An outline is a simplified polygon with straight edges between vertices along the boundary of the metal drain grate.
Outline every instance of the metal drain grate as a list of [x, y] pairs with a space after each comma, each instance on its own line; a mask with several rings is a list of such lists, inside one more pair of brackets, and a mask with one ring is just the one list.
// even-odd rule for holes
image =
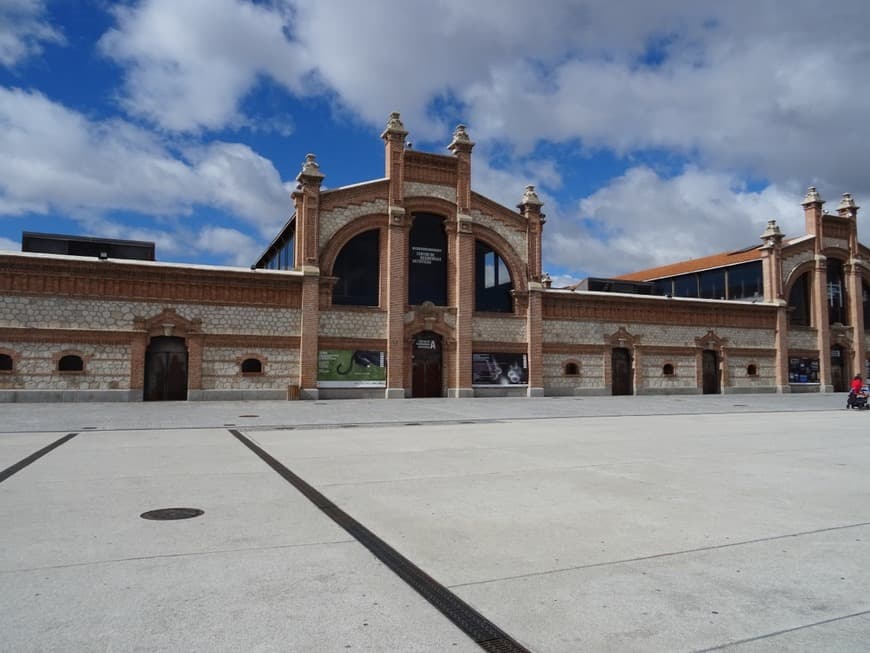
[[159, 509], [143, 512], [139, 517], [149, 520], [173, 520], [188, 519], [200, 516], [204, 514], [204, 510], [193, 508], [182, 508], [167, 508]]

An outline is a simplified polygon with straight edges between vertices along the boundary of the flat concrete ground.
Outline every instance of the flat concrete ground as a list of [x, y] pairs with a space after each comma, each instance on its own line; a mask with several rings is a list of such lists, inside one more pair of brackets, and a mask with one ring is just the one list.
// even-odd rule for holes
[[[178, 404], [0, 405], [0, 546], [0, 651], [36, 651], [470, 651], [483, 650], [229, 431], [239, 431], [530, 651], [866, 651], [870, 645], [870, 411], [847, 411], [843, 395], [651, 398], [440, 400]], [[189, 520], [150, 521], [139, 518], [147, 509], [197, 507], [205, 514]], [[70, 432], [78, 434], [25, 467], [16, 464]]]

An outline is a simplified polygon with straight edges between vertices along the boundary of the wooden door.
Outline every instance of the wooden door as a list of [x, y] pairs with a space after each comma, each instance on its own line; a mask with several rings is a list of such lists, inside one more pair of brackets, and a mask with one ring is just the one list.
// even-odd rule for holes
[[432, 332], [423, 332], [415, 336], [412, 345], [412, 387], [411, 396], [415, 398], [428, 397], [442, 397], [443, 393], [441, 337]]
[[152, 401], [187, 400], [188, 370], [188, 356], [184, 338], [162, 337], [153, 338], [146, 352], [144, 401]]
[[611, 369], [612, 371], [612, 395], [633, 395], [632, 367], [631, 352], [626, 348], [613, 348], [612, 353]]
[[719, 394], [720, 390], [718, 357], [716, 352], [712, 350], [704, 350], [702, 353], [702, 390], [703, 394]]

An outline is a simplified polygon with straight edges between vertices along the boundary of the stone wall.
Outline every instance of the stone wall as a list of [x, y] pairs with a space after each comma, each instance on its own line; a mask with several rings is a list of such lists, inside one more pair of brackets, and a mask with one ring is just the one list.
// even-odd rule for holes
[[491, 317], [475, 316], [473, 320], [472, 333], [473, 340], [478, 341], [515, 343], [526, 343], [526, 320], [515, 316]]
[[320, 337], [335, 338], [364, 339], [382, 339], [386, 337], [387, 321], [387, 312], [378, 309], [364, 308], [347, 308], [349, 309], [324, 311], [320, 315], [320, 328], [319, 333]]
[[[33, 390], [112, 390], [129, 388], [131, 351], [129, 346], [115, 344], [109, 345], [59, 339], [55, 342], [24, 343], [0, 340], [0, 351], [14, 352], [16, 360], [13, 372], [0, 374], [0, 390], [28, 389]], [[64, 354], [79, 355], [83, 360], [85, 369], [81, 372], [57, 372], [57, 360]]]
[[432, 197], [441, 199], [454, 204], [456, 203], [456, 188], [449, 186], [423, 183], [419, 182], [405, 182], [403, 191], [405, 197]]
[[789, 349], [814, 350], [818, 348], [817, 330], [808, 328], [797, 328], [793, 327], [788, 330], [788, 343]]
[[[295, 349], [286, 349], [257, 347], [253, 341], [249, 348], [207, 347], [203, 350], [202, 373], [202, 390], [264, 390], [268, 389], [285, 391], [288, 385], [298, 381], [299, 352]], [[241, 362], [253, 356], [261, 360], [263, 367], [263, 374], [243, 375], [240, 366]]]
[[388, 201], [384, 199], [369, 200], [321, 212], [319, 216], [319, 250], [323, 249], [334, 235], [343, 227], [350, 222], [358, 218], [369, 215], [380, 214], [386, 215], [388, 211]]
[[279, 336], [298, 335], [301, 316], [299, 309], [288, 309], [248, 306], [230, 306], [203, 304], [178, 304], [158, 302], [136, 302], [51, 296], [0, 295], [0, 327], [51, 329], [133, 330], [135, 317], [150, 317], [160, 313], [165, 307], [174, 309], [187, 320], [201, 319], [203, 332], [210, 333]]

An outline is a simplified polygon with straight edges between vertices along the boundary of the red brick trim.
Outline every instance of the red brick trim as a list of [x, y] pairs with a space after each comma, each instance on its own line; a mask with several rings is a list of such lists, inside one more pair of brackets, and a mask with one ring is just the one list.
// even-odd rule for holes
[[114, 331], [102, 331], [71, 329], [42, 329], [7, 327], [0, 327], [0, 339], [12, 342], [25, 342], [71, 344], [91, 344], [124, 345], [129, 344], [136, 332], [120, 330]]

